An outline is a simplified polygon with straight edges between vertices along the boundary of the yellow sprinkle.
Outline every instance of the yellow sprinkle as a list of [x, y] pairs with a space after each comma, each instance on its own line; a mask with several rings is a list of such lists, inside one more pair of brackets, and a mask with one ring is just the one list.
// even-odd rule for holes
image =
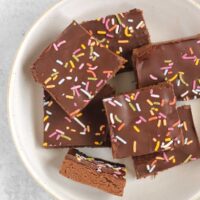
[[176, 159], [174, 158], [173, 157], [172, 163], [176, 163]]
[[153, 106], [152, 100], [151, 102], [149, 99], [146, 100], [147, 102], [150, 106]]
[[51, 77], [50, 77], [46, 79], [44, 83], [47, 84], [48, 84], [49, 81], [51, 81]]
[[154, 150], [157, 151], [158, 151], [158, 150], [160, 146], [160, 141], [157, 141], [156, 145]]
[[137, 111], [136, 110], [135, 106], [131, 103], [129, 103], [129, 105], [133, 111]]
[[47, 114], [43, 119], [43, 122], [47, 121], [49, 117]]
[[65, 135], [61, 135], [61, 137], [70, 141], [71, 141], [71, 138]]
[[67, 68], [68, 66], [68, 62], [66, 62], [64, 66], [64, 68]]
[[69, 99], [74, 99], [74, 96], [68, 95], [66, 95], [66, 98]]
[[95, 77], [88, 77], [88, 80], [96, 81], [98, 79]]
[[74, 59], [75, 60], [78, 62], [79, 62], [79, 60], [77, 56], [76, 55], [72, 55], [72, 56]]
[[153, 102], [154, 105], [160, 105], [160, 102]]
[[172, 157], [169, 157], [169, 161], [170, 160], [174, 159], [174, 156], [170, 156]]
[[171, 60], [166, 60], [163, 62], [167, 63], [171, 63], [173, 61]]
[[129, 33], [129, 30], [127, 26], [124, 31], [125, 36], [130, 37], [132, 37], [132, 35], [133, 34]]
[[117, 50], [115, 53], [119, 55], [121, 52]]
[[199, 63], [199, 59], [196, 59], [195, 63], [196, 67]]
[[135, 125], [132, 127], [136, 130], [135, 131], [139, 133], [140, 131], [140, 129]]
[[186, 131], [188, 131], [187, 124], [184, 120], [183, 124], [185, 132]]
[[82, 49], [86, 49], [86, 46], [83, 44], [81, 45]]
[[43, 142], [43, 147], [47, 147], [48, 145], [48, 143], [46, 141], [44, 144]]
[[167, 126], [167, 120], [165, 119], [163, 119], [163, 125], [166, 126]]
[[119, 24], [121, 24], [122, 23], [120, 18], [118, 14], [115, 15]]
[[94, 144], [97, 145], [102, 145], [103, 144], [102, 140], [101, 142], [95, 141]]
[[165, 138], [165, 142], [170, 142], [171, 140], [171, 138], [167, 137], [169, 138]]
[[191, 153], [185, 160], [183, 163], [185, 163], [189, 162], [192, 157]]
[[167, 81], [171, 82], [174, 81], [178, 76], [178, 74], [175, 74], [172, 78]]
[[97, 34], [106, 34], [106, 31], [97, 31]]
[[129, 43], [129, 40], [118, 40], [118, 43], [122, 44], [127, 43]]
[[50, 89], [51, 88], [55, 88], [55, 85], [47, 85], [46, 88]]
[[75, 66], [72, 60], [69, 61], [72, 68], [75, 68]]
[[137, 145], [136, 147], [137, 144], [135, 140], [133, 143], [133, 150], [134, 154], [136, 151]]
[[81, 112], [77, 114], [76, 117], [80, 117], [84, 114], [82, 113]]
[[58, 77], [58, 75], [54, 75], [56, 76], [53, 76], [53, 80], [56, 80]]
[[183, 80], [183, 75], [184, 73], [179, 72], [179, 78], [180, 80], [184, 85], [189, 86], [189, 84], [185, 82], [184, 78]]
[[77, 55], [75, 56], [77, 57], [81, 57], [85, 55], [85, 53], [81, 53]]
[[161, 120], [159, 118], [157, 125], [157, 127], [160, 127], [161, 125]]
[[150, 110], [150, 113], [153, 117], [155, 115], [153, 111], [154, 110]]

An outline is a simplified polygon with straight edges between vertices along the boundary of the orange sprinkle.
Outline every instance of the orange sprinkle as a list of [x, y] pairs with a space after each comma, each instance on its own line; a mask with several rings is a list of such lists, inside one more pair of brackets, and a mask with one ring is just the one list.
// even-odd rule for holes
[[129, 43], [129, 40], [118, 40], [118, 43], [123, 44], [121, 43], [125, 44], [123, 43]]
[[91, 63], [87, 63], [85, 64], [89, 67], [92, 67], [92, 64]]
[[126, 123], [122, 123], [118, 128], [118, 131], [120, 131], [124, 128], [125, 124]]
[[172, 127], [174, 128], [174, 127], [178, 126], [180, 122], [178, 121], [175, 123], [174, 123]]
[[169, 105], [173, 105], [176, 104], [176, 97], [174, 97], [173, 101], [169, 102]]
[[189, 145], [193, 143], [193, 140], [191, 140], [187, 142], [187, 145]]
[[92, 74], [93, 77], [96, 78], [96, 76], [95, 72], [91, 70], [87, 70], [88, 73]]
[[107, 31], [112, 32], [115, 28], [116, 30], [117, 25], [116, 24], [114, 25]]
[[186, 131], [188, 131], [187, 124], [184, 120], [183, 124], [185, 132]]
[[51, 88], [55, 88], [55, 85], [47, 85], [46, 88], [50, 89]]
[[147, 120], [150, 121], [157, 120], [157, 117], [155, 116], [153, 117], [151, 117]]
[[51, 77], [50, 77], [46, 79], [44, 83], [47, 84], [49, 84], [47, 83], [51, 81]]
[[70, 116], [74, 116], [81, 111], [79, 110], [81, 109], [78, 109], [70, 113]]
[[189, 50], [192, 55], [194, 54], [193, 50], [190, 46]]
[[45, 142], [44, 144], [43, 142], [43, 147], [47, 147], [48, 145], [49, 144]]

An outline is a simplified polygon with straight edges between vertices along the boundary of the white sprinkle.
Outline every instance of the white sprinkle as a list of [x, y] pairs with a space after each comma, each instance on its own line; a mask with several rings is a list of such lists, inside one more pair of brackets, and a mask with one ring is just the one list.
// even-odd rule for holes
[[54, 68], [51, 70], [56, 73], [58, 71]]
[[85, 86], [87, 84], [85, 82], [81, 82], [83, 83], [81, 84]]
[[45, 106], [49, 104], [49, 101], [45, 101], [43, 105]]
[[78, 77], [76, 76], [74, 80], [76, 83], [78, 81]]
[[93, 52], [93, 53], [96, 57], [100, 57], [100, 56], [97, 52]]
[[89, 99], [92, 99], [93, 97], [89, 92], [81, 88], [80, 91], [86, 95], [86, 97], [87, 95]]
[[132, 23], [134, 20], [132, 19], [128, 19], [128, 22]]
[[117, 139], [124, 144], [128, 144], [127, 143], [125, 140], [118, 136], [116, 136]]
[[119, 32], [119, 25], [117, 25], [115, 31], [116, 34], [120, 33]]
[[62, 131], [58, 129], [56, 129], [56, 132], [61, 134], [63, 135], [66, 134]]
[[179, 128], [183, 127], [183, 123], [182, 123], [178, 125], [178, 129]]
[[114, 103], [121, 107], [122, 107], [122, 105], [119, 101], [115, 100], [114, 99]]
[[112, 97], [110, 98], [103, 99], [103, 102], [107, 102], [112, 101], [113, 98]]
[[116, 24], [115, 23], [115, 21], [113, 17], [111, 20], [112, 25]]
[[64, 83], [65, 79], [64, 78], [62, 79], [57, 83], [60, 85], [63, 83]]
[[149, 173], [152, 173], [156, 166], [154, 164], [151, 169], [150, 168]]
[[179, 88], [181, 81], [180, 83], [180, 79], [178, 79], [177, 81], [177, 85]]
[[85, 125], [76, 117], [73, 118], [74, 120], [75, 121], [81, 126], [84, 128], [85, 128]]
[[147, 172], [148, 171], [150, 171], [150, 165], [146, 165]]
[[162, 143], [161, 148], [165, 148], [163, 149], [170, 147], [173, 142], [173, 140], [172, 140], [166, 144]]
[[121, 47], [119, 47], [119, 51], [122, 52], [123, 52], [123, 48]]
[[115, 123], [113, 116], [113, 113], [110, 113], [110, 119], [112, 124], [116, 124]]
[[79, 133], [82, 135], [86, 135], [86, 132], [84, 131]]
[[139, 112], [141, 112], [140, 106], [137, 102], [136, 104], [136, 107]]
[[188, 138], [185, 138], [184, 143], [185, 144], [189, 143], [188, 142]]
[[160, 95], [155, 94], [151, 94], [151, 97], [156, 98], [160, 98]]
[[63, 62], [60, 60], [56, 60], [56, 63], [60, 64], [58, 65], [63, 65]]
[[136, 27], [136, 29], [140, 29], [138, 28], [143, 27], [144, 23], [144, 21], [140, 21], [140, 22]]
[[46, 109], [46, 113], [49, 115], [52, 115], [52, 112], [51, 112], [47, 110]]
[[168, 70], [167, 68], [164, 72], [164, 76], [166, 76], [168, 74]]
[[72, 77], [71, 76], [67, 76], [66, 79], [68, 80], [72, 80]]
[[188, 89], [187, 91], [181, 94], [181, 98], [182, 97], [186, 96], [189, 92]]
[[196, 90], [192, 90], [193, 93], [197, 95], [198, 95], [198, 92]]
[[49, 130], [48, 129], [50, 125], [49, 121], [45, 126], [45, 132]]
[[125, 98], [125, 99], [127, 102], [131, 102], [129, 98]]

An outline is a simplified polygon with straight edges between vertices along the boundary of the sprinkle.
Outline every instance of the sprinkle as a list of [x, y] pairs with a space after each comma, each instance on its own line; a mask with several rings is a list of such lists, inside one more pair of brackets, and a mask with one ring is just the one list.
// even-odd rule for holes
[[140, 129], [135, 125], [132, 127], [134, 128], [136, 132], [140, 133]]
[[185, 160], [183, 163], [185, 163], [189, 162], [192, 157], [191, 153]]
[[199, 59], [196, 59], [195, 64], [197, 67], [199, 64], [200, 59], [199, 61]]
[[154, 151], [157, 152], [160, 146], [160, 141], [157, 141]]
[[43, 142], [43, 147], [47, 147], [48, 145], [49, 144], [45, 142], [44, 144]]
[[136, 148], [137, 142], [135, 141], [133, 141], [133, 152], [135, 153], [136, 152]]
[[152, 100], [151, 102], [149, 99], [146, 100], [147, 102], [150, 106], [153, 106]]
[[118, 131], [120, 131], [124, 128], [125, 124], [126, 123], [122, 123], [118, 128]]
[[92, 99], [93, 97], [90, 93], [82, 88], [79, 90], [86, 95], [86, 97], [87, 95], [89, 99]]
[[119, 116], [116, 115], [114, 116], [116, 121], [120, 123], [122, 123], [122, 120], [117, 117]]
[[137, 24], [139, 25], [136, 26], [136, 29], [143, 28], [144, 26], [144, 21], [139, 21], [141, 22]]
[[181, 73], [180, 71], [179, 76], [180, 80], [184, 85], [189, 86], [189, 84], [184, 81], [183, 76], [184, 73], [183, 72]]
[[49, 84], [47, 83], [53, 79], [50, 77], [46, 79], [44, 83], [47, 84]]
[[151, 97], [156, 98], [160, 98], [160, 95], [155, 94], [151, 94]]
[[80, 135], [86, 135], [86, 133], [87, 132], [84, 131], [80, 132]]
[[128, 19], [128, 22], [132, 23], [133, 21], [133, 19]]
[[148, 122], [147, 121], [144, 117], [140, 116], [139, 118], [144, 122]]
[[128, 144], [127, 143], [125, 140], [118, 136], [116, 136], [116, 140], [117, 139], [124, 144]]
[[72, 68], [75, 68], [74, 62], [71, 60], [69, 62]]
[[175, 74], [172, 78], [167, 81], [172, 82], [178, 77], [178, 74]]
[[62, 79], [57, 83], [60, 85], [63, 83], [64, 83], [65, 79], [64, 78]]
[[53, 46], [56, 52], [57, 50], [58, 52], [58, 48], [56, 44], [54, 43], [53, 42]]
[[95, 77], [88, 77], [88, 80], [92, 81], [96, 81], [98, 79]]
[[140, 106], [137, 102], [136, 105], [136, 107], [139, 113], [140, 112], [141, 112]]
[[110, 113], [110, 120], [112, 124], [116, 124], [115, 123], [113, 116], [113, 113]]
[[86, 46], [83, 44], [81, 44], [81, 47], [82, 49], [86, 49]]
[[118, 43], [122, 44], [129, 43], [129, 40], [118, 40]]
[[140, 93], [138, 90], [135, 95], [134, 100], [138, 100], [137, 99]]
[[122, 24], [121, 20], [118, 14], [115, 15], [117, 20], [119, 24]]
[[101, 34], [105, 35], [106, 33], [106, 31], [97, 31], [97, 34]]
[[84, 128], [85, 128], [85, 125], [77, 118], [75, 117], [73, 118], [74, 120], [75, 121], [81, 126]]
[[187, 125], [186, 121], [183, 122], [184, 130], [187, 131], [188, 131]]
[[161, 148], [164, 148], [165, 149], [169, 147], [173, 144], [173, 140], [172, 140], [166, 144], [163, 143], [161, 146]]
[[165, 118], [163, 121], [163, 125], [166, 126], [167, 126], [167, 120]]
[[49, 138], [51, 138], [58, 134], [56, 131], [52, 133], [49, 135]]
[[149, 76], [151, 79], [156, 81], [157, 79], [158, 81], [158, 78], [151, 74]]
[[65, 135], [61, 135], [61, 137], [70, 141], [73, 140], [71, 138]]
[[73, 56], [74, 55], [81, 51], [81, 49], [79, 48], [73, 52]]
[[87, 70], [87, 73], [91, 74], [92, 76], [96, 78], [96, 76], [95, 72], [91, 70]]
[[180, 95], [182, 98], [186, 96], [189, 92], [188, 89], [187, 91], [183, 93]]
[[96, 87], [100, 87], [103, 83], [105, 81], [101, 80], [96, 84]]
[[136, 110], [133, 104], [131, 103], [129, 103], [129, 105], [134, 112], [136, 111]]
[[68, 99], [74, 99], [74, 96], [68, 95], [64, 96]]
[[148, 121], [152, 121], [157, 120], [157, 117], [155, 115], [154, 117], [150, 117], [148, 120]]
[[57, 47], [59, 47], [67, 42], [64, 40], [60, 42], [57, 44]]
[[118, 102], [120, 101], [114, 100], [114, 103], [121, 107], [122, 107], [122, 103]]
[[80, 109], [78, 109], [76, 110], [71, 113], [70, 112], [70, 116], [73, 116], [80, 112]]
[[43, 122], [47, 121], [49, 117], [47, 114], [43, 119]]
[[65, 78], [68, 80], [72, 80], [72, 77], [68, 76]]
[[167, 118], [166, 115], [165, 115], [161, 112], [159, 112], [159, 115], [164, 118], [166, 119]]
[[159, 118], [157, 125], [157, 127], [160, 127], [161, 125], [161, 120]]
[[124, 30], [124, 32], [125, 36], [130, 37], [132, 37], [132, 35], [133, 34], [129, 33], [129, 30], [127, 26]]
[[44, 130], [46, 131], [44, 132], [48, 131], [48, 129], [50, 125], [49, 121], [45, 126]]
[[80, 67], [79, 65], [79, 70], [80, 70], [84, 67], [84, 63], [81, 63]]
[[51, 89], [51, 88], [55, 88], [55, 85], [47, 85], [46, 88]]
[[152, 173], [156, 166], [154, 164], [151, 169], [150, 168], [149, 173]]
[[60, 60], [56, 60], [56, 63], [60, 64], [58, 65], [63, 65], [63, 62]]

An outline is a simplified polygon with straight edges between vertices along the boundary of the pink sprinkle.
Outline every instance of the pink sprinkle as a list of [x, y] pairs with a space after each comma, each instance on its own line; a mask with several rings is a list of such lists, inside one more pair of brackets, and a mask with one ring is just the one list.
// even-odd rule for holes
[[59, 140], [61, 136], [59, 133], [56, 138], [56, 140]]
[[135, 101], [138, 97], [140, 93], [138, 90], [135, 95], [134, 99]]
[[57, 45], [54, 43], [53, 42], [53, 46], [56, 52], [57, 51], [58, 51]]
[[81, 88], [81, 85], [79, 85], [71, 87], [71, 90], [75, 90]]
[[55, 132], [54, 132], [48, 136], [50, 137], [48, 138], [51, 138], [57, 134], [56, 130]]
[[108, 31], [109, 29], [109, 24], [108, 26], [110, 19], [111, 18], [108, 18], [105, 23], [105, 26]]
[[142, 120], [141, 122], [141, 119], [138, 120], [134, 123], [138, 124], [141, 124]]
[[66, 116], [65, 116], [64, 120], [65, 118], [70, 124], [72, 122], [71, 119]]
[[80, 50], [81, 51], [80, 47], [79, 49], [75, 50], [73, 53], [73, 55], [77, 54]]
[[173, 127], [169, 127], [168, 129], [169, 131], [173, 131], [175, 129]]
[[108, 34], [105, 35], [110, 38], [114, 38], [114, 35], [108, 33]]
[[106, 20], [106, 18], [104, 16], [102, 19], [102, 23], [105, 24]]
[[153, 89], [150, 89], [150, 94], [153, 94]]
[[164, 114], [160, 112], [159, 115], [166, 119], [166, 115], [164, 115]]
[[[77, 104], [78, 103], [74, 102], [74, 107], [77, 107]], [[80, 95], [80, 94], [79, 93], [79, 95]]]
[[87, 82], [85, 88], [86, 91], [88, 91], [90, 82]]
[[101, 80], [97, 83], [96, 87], [99, 87], [103, 82], [103, 80]]
[[56, 129], [56, 132], [61, 134], [64, 135], [64, 132], [58, 129]]
[[140, 118], [143, 122], [147, 122], [147, 121], [144, 117], [140, 116]]
[[194, 60], [198, 57], [194, 56], [188, 56], [187, 53], [183, 55], [182, 58], [182, 59], [187, 60]]
[[158, 78], [151, 74], [148, 76], [153, 80], [158, 80]]
[[117, 105], [111, 101], [108, 101], [109, 104], [115, 107]]
[[95, 70], [99, 67], [97, 66], [93, 66], [95, 67], [89, 67], [90, 70]]
[[193, 80], [193, 90], [195, 90], [196, 86], [196, 80]]
[[79, 70], [80, 70], [84, 67], [84, 63], [83, 63], [79, 66]]
[[166, 161], [169, 162], [168, 158], [165, 152], [163, 152], [163, 156]]
[[163, 70], [170, 69], [173, 67], [169, 66], [165, 66], [167, 67], [162, 67], [159, 69]]
[[198, 39], [197, 44], [200, 44], [200, 40], [199, 41]]
[[87, 99], [83, 100], [85, 102], [83, 103], [87, 103], [91, 100], [85, 100]]
[[79, 98], [80, 94], [79, 91], [76, 89], [75, 88], [75, 92]]
[[57, 44], [57, 47], [59, 47], [67, 42], [64, 40], [60, 42]]

